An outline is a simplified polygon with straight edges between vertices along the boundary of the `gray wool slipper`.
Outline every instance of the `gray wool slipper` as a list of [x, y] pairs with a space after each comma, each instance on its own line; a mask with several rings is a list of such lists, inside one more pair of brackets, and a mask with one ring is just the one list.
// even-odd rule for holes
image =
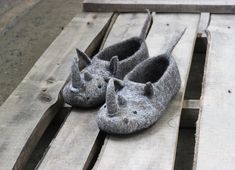
[[[133, 37], [110, 46], [104, 49], [97, 54], [91, 59], [84, 53], [77, 49], [78, 59], [75, 59], [72, 65], [71, 70], [71, 80], [67, 83], [62, 92], [65, 102], [73, 106], [84, 107], [84, 108], [93, 107], [97, 107], [105, 102], [105, 96], [107, 84], [110, 78], [116, 78], [123, 79], [125, 75], [129, 72], [138, 64], [144, 60], [149, 57], [148, 50], [146, 45], [145, 40], [147, 33], [152, 21], [152, 16], [148, 10], [148, 15], [141, 32], [140, 36]], [[79, 68], [79, 62], [85, 63], [86, 67], [80, 71]]]
[[181, 81], [180, 76], [177, 65], [171, 53], [177, 43], [185, 32], [185, 29], [182, 33], [175, 37], [171, 44], [166, 53], [163, 54], [156, 57], [150, 58], [137, 65], [132, 71], [125, 76], [123, 83], [123, 86], [120, 90], [120, 87], [117, 88], [115, 84], [116, 80], [111, 79], [108, 84], [106, 94], [106, 103], [102, 106], [98, 112], [97, 117], [97, 124], [100, 129], [109, 133], [116, 134], [128, 134], [145, 129], [154, 124], [164, 112], [172, 98], [174, 97], [179, 90], [181, 85]]

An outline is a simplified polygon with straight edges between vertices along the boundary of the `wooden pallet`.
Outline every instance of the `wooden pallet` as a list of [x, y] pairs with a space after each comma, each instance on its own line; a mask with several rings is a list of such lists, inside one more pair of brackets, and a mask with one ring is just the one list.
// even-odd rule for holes
[[[181, 89], [171, 103], [162, 118], [152, 127], [138, 134], [119, 137], [107, 135], [99, 131], [95, 121], [97, 109], [84, 110], [71, 108], [70, 112], [63, 121], [63, 123], [37, 167], [39, 169], [89, 169], [93, 168], [102, 170], [117, 169], [161, 169], [166, 170], [174, 168], [181, 114], [182, 108], [201, 109], [197, 126], [197, 133], [194, 165], [194, 169], [233, 169], [235, 165], [235, 151], [233, 135], [235, 131], [233, 124], [234, 116], [233, 112], [234, 108], [233, 102], [235, 97], [233, 92], [235, 71], [232, 66], [234, 59], [233, 43], [235, 39], [235, 26], [234, 21], [235, 15], [183, 14], [165, 14], [153, 13], [153, 22], [146, 40], [151, 57], [162, 53], [173, 36], [179, 31], [187, 27], [185, 34], [174, 50], [173, 54], [178, 65], [182, 81]], [[46, 129], [55, 116], [59, 114], [64, 106], [60, 92], [69, 76], [71, 59], [75, 55], [75, 47], [85, 51], [90, 57], [99, 49], [104, 48], [114, 43], [139, 34], [147, 14], [131, 13], [120, 14], [104, 13], [83, 13], [73, 19], [35, 64], [31, 70], [11, 95], [0, 108], [0, 169], [23, 169]], [[198, 35], [203, 35], [209, 21], [207, 58], [203, 83], [203, 95], [202, 100], [183, 100], [193, 54], [195, 41]]]

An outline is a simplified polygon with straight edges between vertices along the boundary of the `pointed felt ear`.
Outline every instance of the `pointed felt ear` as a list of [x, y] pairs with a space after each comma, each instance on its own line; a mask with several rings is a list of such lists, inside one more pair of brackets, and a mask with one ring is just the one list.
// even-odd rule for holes
[[144, 95], [149, 96], [147, 97], [152, 97], [154, 93], [153, 86], [151, 82], [147, 82], [145, 85], [144, 90]]
[[92, 80], [93, 76], [88, 72], [86, 72], [85, 71], [84, 76], [85, 81], [89, 81]]
[[127, 104], [127, 100], [122, 96], [118, 95], [118, 104], [121, 105], [125, 106]]
[[117, 72], [119, 61], [118, 56], [113, 56], [110, 61], [110, 67], [109, 67], [112, 74], [115, 75]]
[[86, 66], [90, 64], [91, 63], [91, 59], [84, 53], [78, 49], [76, 49], [77, 55], [79, 59], [79, 63], [81, 61], [82, 62], [81, 65], [84, 64]]

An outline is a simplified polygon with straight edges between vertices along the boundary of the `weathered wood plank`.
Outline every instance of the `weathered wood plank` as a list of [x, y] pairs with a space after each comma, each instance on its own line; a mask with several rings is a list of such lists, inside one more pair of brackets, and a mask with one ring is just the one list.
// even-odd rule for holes
[[235, 130], [234, 122], [235, 118], [235, 107], [234, 103], [235, 99], [235, 71], [234, 67], [235, 59], [235, 52], [234, 48], [235, 36], [235, 15], [212, 15], [210, 24], [208, 28], [209, 32], [207, 57], [204, 77], [202, 98], [201, 107], [197, 128], [194, 169], [201, 170], [209, 169], [218, 170], [227, 170], [234, 169], [235, 165], [235, 136], [234, 138]]
[[[98, 40], [101, 40], [103, 32], [100, 32], [105, 25], [109, 26], [107, 23], [112, 14], [98, 14], [90, 13], [88, 14], [81, 14], [73, 19], [67, 27], [42, 55], [19, 85], [15, 90], [0, 108], [0, 168], [5, 170], [14, 168], [15, 169], [22, 169], [28, 159], [30, 154], [50, 122], [63, 104], [62, 100], [58, 99], [58, 95], [70, 73], [70, 68], [71, 58], [76, 55], [75, 52], [75, 47], [85, 50], [89, 53], [91, 53], [93, 48], [98, 44]], [[88, 45], [93, 41], [92, 45]]]
[[[68, 170], [76, 169], [87, 169], [94, 153], [94, 147], [96, 147], [96, 143], [99, 132], [98, 127], [96, 123], [96, 115], [97, 109], [91, 110], [84, 110], [78, 109], [72, 111], [63, 125], [54, 141], [52, 143], [39, 168], [43, 170], [50, 169], [70, 169]], [[140, 33], [146, 17], [146, 14], [120, 14], [114, 24], [104, 44], [104, 48], [112, 44], [133, 36], [139, 35]]]
[[207, 13], [203, 12], [202, 14], [201, 12], [200, 20], [198, 28], [198, 37], [206, 37], [206, 31], [210, 21], [210, 13]]
[[175, 155], [177, 143], [179, 123], [183, 101], [184, 92], [186, 87], [186, 83], [190, 67], [194, 45], [197, 34], [197, 28], [200, 15], [195, 14], [158, 14], [154, 16], [153, 23], [149, 34], [147, 38], [147, 42], [151, 56], [157, 55], [165, 51], [165, 48], [174, 35], [179, 33], [178, 31], [182, 30], [187, 26], [187, 31], [173, 52], [181, 74], [182, 84], [180, 91], [171, 103], [165, 113], [157, 123], [150, 128], [134, 135], [118, 136], [107, 136], [106, 140], [94, 169], [106, 170], [111, 169], [116, 169], [120, 170], [125, 169], [139, 169], [143, 170], [148, 169], [159, 169], [157, 170], [165, 169], [169, 170], [174, 168]]
[[233, 0], [178, 0], [144, 0], [146, 1], [140, 0], [84, 0], [83, 5], [83, 7], [85, 11], [94, 12], [109, 12], [113, 11], [124, 12], [140, 12], [145, 10], [146, 9], [150, 9], [151, 11], [164, 12], [170, 12], [168, 13], [177, 12], [187, 13], [185, 12], [193, 13], [191, 12], [198, 13], [202, 12], [217, 13], [235, 13], [235, 1]]

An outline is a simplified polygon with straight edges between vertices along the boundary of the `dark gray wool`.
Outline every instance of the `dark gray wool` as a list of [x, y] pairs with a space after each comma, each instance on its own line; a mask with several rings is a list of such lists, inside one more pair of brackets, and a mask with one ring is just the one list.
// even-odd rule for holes
[[[97, 54], [91, 59], [84, 53], [77, 49], [78, 61], [76, 58], [74, 61], [71, 68], [71, 79], [66, 85], [63, 90], [63, 97], [65, 102], [73, 106], [84, 107], [95, 107], [100, 105], [105, 102], [105, 95], [106, 91], [107, 83], [110, 78], [116, 78], [123, 79], [125, 75], [129, 72], [138, 64], [144, 60], [149, 57], [148, 50], [146, 45], [145, 40], [147, 33], [152, 21], [152, 16], [148, 10], [148, 15], [140, 35], [135, 37], [130, 38], [110, 46], [104, 49]], [[80, 62], [85, 63], [86, 67], [80, 71], [78, 66]]]
[[123, 86], [121, 89], [116, 88], [115, 81], [118, 80], [111, 79], [108, 84], [107, 88], [106, 97], [106, 103], [102, 106], [98, 112], [97, 117], [97, 123], [100, 129], [109, 133], [118, 134], [128, 134], [136, 132], [146, 128], [150, 126], [155, 123], [164, 112], [167, 106], [170, 101], [176, 94], [179, 90], [181, 85], [181, 81], [180, 76], [177, 65], [174, 59], [171, 55], [171, 53], [177, 43], [185, 32], [185, 29], [182, 33], [175, 37], [171, 44], [166, 53], [146, 60], [139, 64], [129, 73], [125, 77], [123, 82]]

